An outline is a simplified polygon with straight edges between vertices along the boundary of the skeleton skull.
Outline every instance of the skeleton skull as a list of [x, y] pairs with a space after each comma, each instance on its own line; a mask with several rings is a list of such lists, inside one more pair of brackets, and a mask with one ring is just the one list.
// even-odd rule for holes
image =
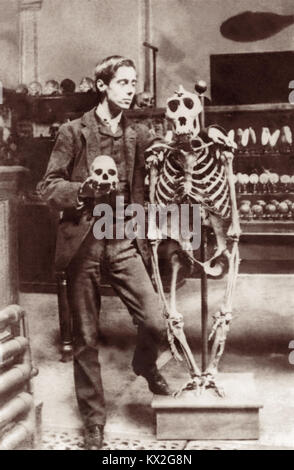
[[91, 78], [87, 77], [84, 77], [81, 81], [79, 87], [79, 91], [85, 93], [89, 92], [94, 91], [95, 85], [94, 87], [94, 82]]
[[102, 189], [110, 191], [114, 191], [117, 187], [119, 182], [118, 177], [118, 173], [115, 161], [110, 157], [106, 155], [100, 155], [95, 158], [90, 168], [90, 178], [93, 189]]
[[44, 95], [51, 96], [58, 95], [60, 92], [59, 87], [59, 83], [55, 80], [48, 80], [45, 84], [45, 86], [43, 92]]
[[149, 108], [154, 106], [154, 98], [151, 92], [147, 91], [144, 91], [136, 95], [136, 103], [139, 108]]
[[172, 121], [174, 133], [178, 136], [183, 136], [196, 137], [200, 131], [199, 116], [202, 110], [201, 102], [198, 96], [185, 90], [181, 84], [177, 92], [175, 92], [173, 96], [167, 100], [167, 106], [166, 117]]
[[28, 87], [28, 94], [31, 96], [38, 96], [42, 94], [42, 86], [39, 82], [35, 81], [34, 81], [30, 83]]
[[24, 95], [28, 94], [28, 88], [24, 83], [23, 85], [22, 83], [18, 85], [15, 91], [16, 91], [16, 93], [20, 94], [24, 94]]

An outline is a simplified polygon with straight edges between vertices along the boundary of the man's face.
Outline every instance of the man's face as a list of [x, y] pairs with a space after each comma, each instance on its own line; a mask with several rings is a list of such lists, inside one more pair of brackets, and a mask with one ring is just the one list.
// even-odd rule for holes
[[110, 82], [109, 85], [105, 85], [105, 93], [110, 107], [114, 109], [124, 110], [129, 108], [131, 104], [136, 91], [137, 77], [136, 72], [133, 67], [126, 66], [122, 66], [116, 71], [115, 75]]

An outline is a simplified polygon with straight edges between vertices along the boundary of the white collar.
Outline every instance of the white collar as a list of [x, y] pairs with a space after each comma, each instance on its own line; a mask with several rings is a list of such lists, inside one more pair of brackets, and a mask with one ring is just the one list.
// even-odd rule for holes
[[96, 109], [96, 113], [97, 115], [104, 124], [110, 127], [111, 131], [115, 134], [117, 130], [122, 116], [122, 112], [121, 112], [114, 118], [109, 118], [109, 117], [105, 111], [105, 110], [101, 103], [99, 103]]

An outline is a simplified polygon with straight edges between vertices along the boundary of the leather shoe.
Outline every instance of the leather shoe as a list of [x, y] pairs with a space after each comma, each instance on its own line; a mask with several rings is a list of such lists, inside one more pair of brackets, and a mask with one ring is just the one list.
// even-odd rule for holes
[[93, 425], [95, 426], [88, 427], [85, 429], [84, 438], [84, 446], [86, 450], [99, 450], [102, 448], [103, 444], [103, 434], [104, 426], [102, 425]]
[[150, 391], [155, 394], [160, 395], [172, 395], [172, 392], [163, 376], [160, 373], [157, 368], [155, 368], [141, 375], [146, 379], [146, 380], [148, 384], [149, 388]]

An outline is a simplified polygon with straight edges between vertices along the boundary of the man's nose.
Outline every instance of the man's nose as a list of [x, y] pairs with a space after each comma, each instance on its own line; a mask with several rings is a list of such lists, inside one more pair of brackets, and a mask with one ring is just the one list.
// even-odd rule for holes
[[129, 84], [127, 88], [127, 94], [130, 95], [134, 94], [136, 90], [135, 91], [135, 86], [131, 84]]

